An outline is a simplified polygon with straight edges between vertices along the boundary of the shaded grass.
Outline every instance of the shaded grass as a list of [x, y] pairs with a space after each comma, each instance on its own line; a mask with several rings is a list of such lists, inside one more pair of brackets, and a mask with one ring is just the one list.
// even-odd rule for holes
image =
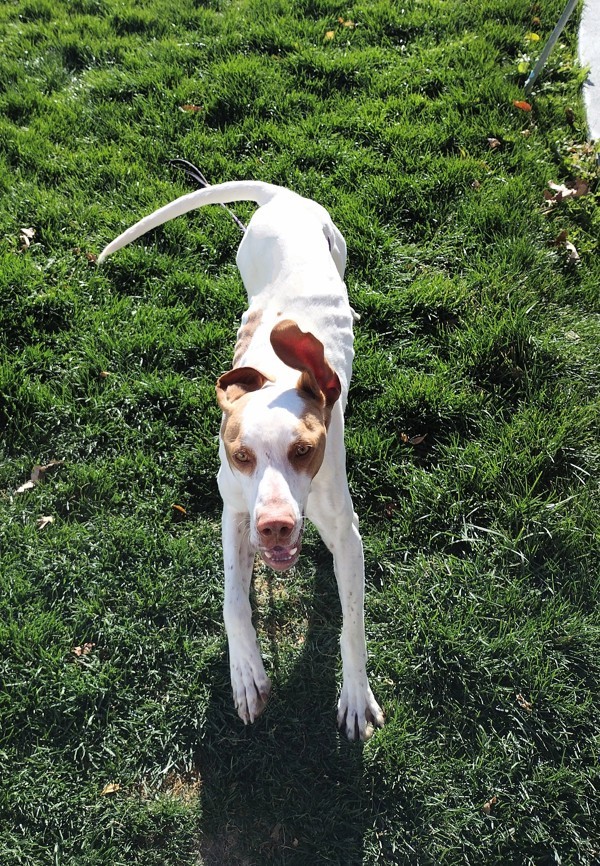
[[[534, 28], [545, 38], [562, 9], [559, 2], [540, 3], [534, 25], [530, 4], [517, 0], [337, 4], [324, 0], [191, 3], [21, 0], [0, 10], [3, 51], [0, 61], [0, 546], [0, 760], [0, 859], [8, 864], [201, 863], [595, 864], [600, 854], [595, 808], [598, 791], [598, 238], [597, 175], [587, 151], [572, 22], [552, 55], [528, 114], [514, 109], [525, 79], [517, 64], [537, 50], [525, 36]], [[253, 597], [263, 649], [276, 692], [263, 719], [244, 730], [231, 707], [223, 625], [214, 379], [228, 366], [244, 295], [232, 258], [240, 231], [218, 208], [171, 223], [96, 269], [92, 255], [124, 227], [186, 189], [166, 161], [176, 155], [196, 161], [212, 182], [252, 176], [291, 187], [326, 204], [349, 242], [349, 294], [361, 317], [347, 428], [349, 479], [363, 530], [368, 572], [367, 622], [374, 690], [386, 709], [387, 725], [366, 747], [349, 746], [334, 731], [340, 617], [331, 564], [314, 533], [308, 533], [302, 564], [284, 579], [257, 571]], [[549, 209], [542, 198], [547, 181], [590, 180], [592, 194]], [[34, 463], [65, 462], [34, 490], [18, 494]], [[576, 268], [552, 241], [565, 229], [582, 257]], [[30, 248], [20, 249], [20, 228], [36, 229]], [[43, 531], [35, 523], [44, 514], [55, 518]]]

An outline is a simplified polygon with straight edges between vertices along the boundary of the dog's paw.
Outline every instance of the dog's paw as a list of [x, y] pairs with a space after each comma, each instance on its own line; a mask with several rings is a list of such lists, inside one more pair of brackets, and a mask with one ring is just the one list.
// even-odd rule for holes
[[266, 707], [271, 690], [271, 683], [265, 672], [260, 655], [256, 660], [245, 657], [231, 660], [230, 666], [232, 690], [234, 703], [239, 716], [245, 725], [254, 722]]
[[358, 740], [367, 741], [372, 735], [375, 729], [384, 726], [384, 714], [374, 697], [368, 684], [354, 683], [347, 684], [344, 681], [339, 701], [337, 719], [338, 727], [351, 741]]

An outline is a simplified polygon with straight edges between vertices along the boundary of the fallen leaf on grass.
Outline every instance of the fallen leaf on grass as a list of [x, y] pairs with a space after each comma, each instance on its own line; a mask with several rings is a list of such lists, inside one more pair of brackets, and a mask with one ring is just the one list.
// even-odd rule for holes
[[75, 247], [72, 251], [75, 256], [79, 256], [83, 254], [89, 263], [94, 264], [97, 262], [97, 255], [94, 253], [86, 251], [87, 252], [83, 252], [80, 247]]
[[117, 793], [121, 787], [119, 783], [111, 782], [105, 785], [101, 792], [101, 796], [105, 796]]
[[521, 708], [528, 712], [532, 712], [533, 705], [530, 701], [526, 700], [524, 696], [519, 693], [516, 697], [517, 702]]
[[82, 645], [73, 647], [71, 651], [76, 657], [80, 657], [88, 655], [92, 651], [96, 644], [91, 642], [87, 642]]
[[355, 28], [355, 24], [356, 23], [351, 20], [346, 20], [342, 17], [338, 17], [338, 23], [342, 25], [344, 27], [351, 29]]
[[23, 251], [29, 248], [34, 237], [36, 232], [34, 228], [21, 228], [19, 236], [20, 249]]
[[54, 523], [55, 518], [52, 516], [41, 516], [36, 520], [36, 525], [39, 530], [44, 530], [48, 526]]
[[589, 183], [583, 179], [578, 179], [566, 185], [562, 184], [548, 183], [549, 189], [544, 190], [543, 197], [548, 206], [541, 212], [546, 215], [550, 214], [556, 206], [566, 199], [574, 198], [578, 198], [585, 195], [589, 192]]
[[540, 35], [534, 32], [530, 32], [526, 34], [525, 38], [527, 41], [534, 42], [540, 41]]
[[567, 151], [571, 154], [577, 157], [586, 157], [595, 155], [596, 148], [593, 142], [587, 141], [583, 143], [574, 143], [567, 148]]
[[580, 256], [575, 246], [571, 242], [567, 240], [564, 245], [566, 250], [568, 254], [568, 262], [571, 264], [578, 264], [580, 261]]
[[492, 137], [488, 137], [487, 141], [490, 148], [490, 149], [494, 150], [502, 147], [502, 143], [499, 139]]
[[494, 807], [497, 803], [498, 799], [496, 795], [494, 795], [483, 805], [482, 810], [484, 814], [489, 815]]
[[402, 433], [400, 439], [405, 444], [409, 444], [415, 446], [422, 444], [428, 435], [426, 434], [409, 437], [406, 433]]
[[558, 203], [567, 198], [577, 198], [588, 194], [589, 190], [589, 183], [582, 179], [577, 179], [568, 185], [549, 182], [548, 185], [550, 189], [544, 191], [544, 197], [547, 201]]
[[568, 233], [566, 229], [560, 232], [556, 237], [552, 243], [556, 246], [560, 246], [564, 244], [568, 237]]
[[185, 104], [179, 107], [180, 112], [189, 112], [193, 113], [195, 112], [199, 112], [203, 110], [203, 106], [198, 105], [194, 104]]
[[34, 488], [36, 485], [44, 480], [47, 473], [63, 465], [63, 461], [56, 461], [56, 460], [44, 465], [35, 465], [32, 470], [30, 479], [16, 489], [15, 493], [20, 494]]
[[334, 39], [335, 35], [335, 31], [334, 30], [330, 30], [325, 32], [324, 41], [330, 41]]
[[517, 108], [521, 110], [527, 112], [531, 112], [532, 108], [531, 104], [526, 101], [517, 100], [513, 100], [513, 105]]
[[564, 248], [568, 254], [568, 263], [576, 264], [580, 262], [580, 257], [576, 248], [572, 242], [568, 240], [568, 233], [566, 230], [562, 230], [552, 242], [555, 247], [560, 248]]
[[171, 507], [172, 507], [173, 518], [176, 520], [183, 520], [187, 516], [187, 512], [185, 508], [179, 504], [173, 503]]

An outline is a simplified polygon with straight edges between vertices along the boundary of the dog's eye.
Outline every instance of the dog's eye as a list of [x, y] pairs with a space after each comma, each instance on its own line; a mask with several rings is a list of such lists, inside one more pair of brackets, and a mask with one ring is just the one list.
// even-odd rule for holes
[[250, 458], [248, 452], [244, 450], [238, 450], [233, 455], [236, 461], [242, 463], [248, 462]]
[[307, 456], [311, 449], [312, 448], [308, 445], [300, 443], [296, 446], [295, 451], [295, 455], [298, 457], [303, 457]]

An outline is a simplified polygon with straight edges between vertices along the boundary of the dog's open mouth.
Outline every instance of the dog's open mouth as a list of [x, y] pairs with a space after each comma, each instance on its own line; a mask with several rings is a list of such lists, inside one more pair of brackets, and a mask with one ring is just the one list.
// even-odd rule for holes
[[295, 565], [299, 557], [301, 549], [301, 541], [299, 537], [296, 543], [288, 547], [277, 545], [270, 549], [260, 549], [259, 553], [265, 563], [275, 570], [280, 571], [284, 571]]

